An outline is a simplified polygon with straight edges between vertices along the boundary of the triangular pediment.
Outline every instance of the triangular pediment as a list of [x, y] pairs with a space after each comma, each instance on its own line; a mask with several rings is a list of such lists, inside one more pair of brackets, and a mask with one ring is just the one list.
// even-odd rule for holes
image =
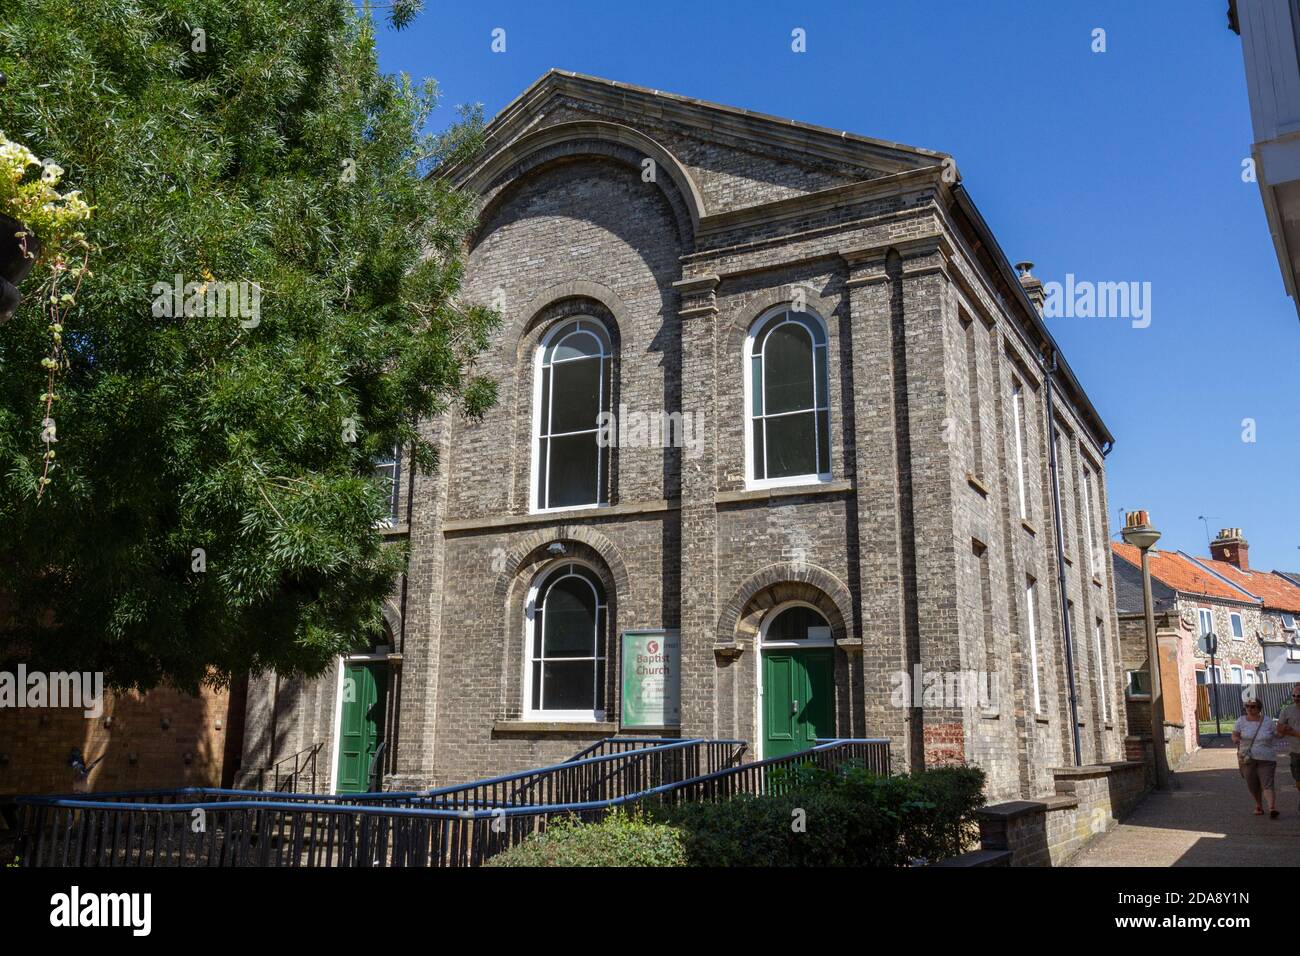
[[533, 150], [568, 139], [614, 139], [668, 164], [689, 202], [698, 202], [697, 216], [722, 214], [906, 172], [940, 166], [949, 158], [945, 154], [599, 78], [552, 69], [493, 118], [486, 130], [486, 149], [469, 165], [442, 171], [456, 181], [486, 193], [506, 170]]

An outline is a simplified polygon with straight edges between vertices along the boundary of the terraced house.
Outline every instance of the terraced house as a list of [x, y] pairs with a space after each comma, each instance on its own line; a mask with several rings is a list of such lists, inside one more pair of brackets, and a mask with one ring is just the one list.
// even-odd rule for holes
[[394, 535], [409, 540], [410, 569], [393, 594], [385, 645], [363, 650], [319, 682], [255, 680], [250, 687], [245, 767], [264, 766], [320, 743], [334, 788], [358, 788], [377, 749], [387, 787], [450, 783], [556, 761], [613, 732], [746, 739], [751, 757], [777, 755], [832, 737], [889, 736], [897, 769], [969, 760], [988, 770], [990, 799], [1051, 791], [1050, 767], [1122, 759], [1125, 730], [1111, 568], [1107, 558], [1105, 456], [1113, 440], [1040, 318], [1042, 288], [1025, 263], [1017, 275], [944, 154], [553, 70], [502, 111], [487, 128], [487, 148], [473, 163], [439, 172], [482, 197], [481, 223], [468, 251], [471, 295], [500, 309], [504, 322], [482, 367], [500, 383], [500, 403], [479, 422], [451, 416], [422, 424], [441, 451], [442, 468], [428, 475], [397, 460]]

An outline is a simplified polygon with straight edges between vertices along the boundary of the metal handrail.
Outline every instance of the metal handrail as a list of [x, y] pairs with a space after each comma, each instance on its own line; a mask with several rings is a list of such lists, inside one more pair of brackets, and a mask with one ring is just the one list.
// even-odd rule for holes
[[[133, 811], [165, 811], [188, 812], [198, 809], [240, 810], [246, 809], [338, 812], [352, 814], [391, 814], [401, 816], [425, 816], [466, 819], [492, 819], [502, 815], [513, 816], [540, 813], [554, 814], [608, 808], [638, 801], [654, 795], [732, 775], [740, 771], [793, 762], [810, 754], [827, 751], [847, 744], [889, 744], [893, 738], [844, 738], [826, 742], [808, 750], [714, 771], [684, 780], [666, 783], [634, 793], [596, 801], [580, 801], [563, 804], [481, 808], [389, 807], [247, 800], [243, 801], [172, 803], [141, 803], [121, 804]], [[115, 803], [91, 799], [36, 796], [25, 796], [15, 799], [19, 805], [53, 806], [75, 809], [97, 809], [119, 806]]]
[[[73, 797], [23, 797], [18, 837], [24, 864], [105, 865], [217, 865], [358, 866], [471, 866], [543, 829], [552, 818], [574, 815], [594, 821], [613, 809], [647, 800], [710, 799], [745, 792], [769, 792], [769, 768], [812, 761], [829, 770], [837, 756], [855, 757], [860, 753], [888, 773], [888, 738], [844, 738], [821, 743], [807, 751], [721, 769], [603, 799], [513, 806], [398, 806], [255, 799], [158, 803], [128, 803]], [[199, 810], [207, 824], [198, 835], [190, 834], [191, 817]], [[676, 741], [668, 750], [700, 742]], [[605, 762], [600, 758], [582, 758], [595, 765]]]
[[[196, 787], [171, 789], [161, 788], [130, 791], [113, 791], [93, 795], [96, 802], [132, 802], [138, 807], [146, 804], [135, 802], [140, 798], [158, 796], [205, 795], [220, 798], [241, 798], [245, 801], [286, 802], [305, 804], [357, 803], [446, 802], [446, 798], [477, 790], [484, 790], [531, 778], [635, 758], [651, 751], [661, 753], [710, 743], [727, 746], [746, 746], [746, 741], [732, 739], [710, 740], [703, 738], [645, 738], [657, 741], [651, 747], [590, 757], [575, 756], [556, 764], [485, 778], [465, 784], [457, 784], [417, 791], [395, 791], [341, 794], [291, 794], [275, 791]], [[18, 802], [31, 804], [50, 803], [63, 799], [85, 799], [85, 794], [54, 794], [17, 797]], [[594, 746], [630, 738], [606, 738]], [[223, 803], [236, 801], [222, 799]]]

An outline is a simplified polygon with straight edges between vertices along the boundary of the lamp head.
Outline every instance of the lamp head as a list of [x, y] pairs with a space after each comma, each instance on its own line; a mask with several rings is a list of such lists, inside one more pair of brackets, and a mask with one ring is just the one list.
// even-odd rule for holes
[[1144, 509], [1127, 513], [1122, 536], [1126, 542], [1142, 551], [1146, 551], [1153, 547], [1161, 537], [1160, 533], [1150, 524], [1148, 513]]

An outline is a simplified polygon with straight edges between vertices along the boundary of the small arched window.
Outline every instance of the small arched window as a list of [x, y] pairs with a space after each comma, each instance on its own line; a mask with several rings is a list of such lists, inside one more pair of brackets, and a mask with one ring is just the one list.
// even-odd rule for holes
[[748, 422], [748, 481], [753, 485], [775, 485], [830, 480], [830, 433], [826, 330], [819, 317], [809, 311], [798, 312], [785, 307], [756, 323], [746, 343]]
[[610, 411], [611, 342], [603, 324], [587, 317], [562, 324], [546, 336], [538, 348], [535, 393], [533, 479], [533, 508], [537, 511], [600, 505], [607, 501], [608, 447], [600, 439], [601, 414]]
[[528, 605], [528, 649], [524, 682], [525, 711], [530, 716], [544, 716], [548, 719], [603, 720], [605, 707], [605, 672], [608, 620], [608, 611], [604, 588], [593, 570], [576, 563], [565, 563], [552, 568], [540, 581]]

